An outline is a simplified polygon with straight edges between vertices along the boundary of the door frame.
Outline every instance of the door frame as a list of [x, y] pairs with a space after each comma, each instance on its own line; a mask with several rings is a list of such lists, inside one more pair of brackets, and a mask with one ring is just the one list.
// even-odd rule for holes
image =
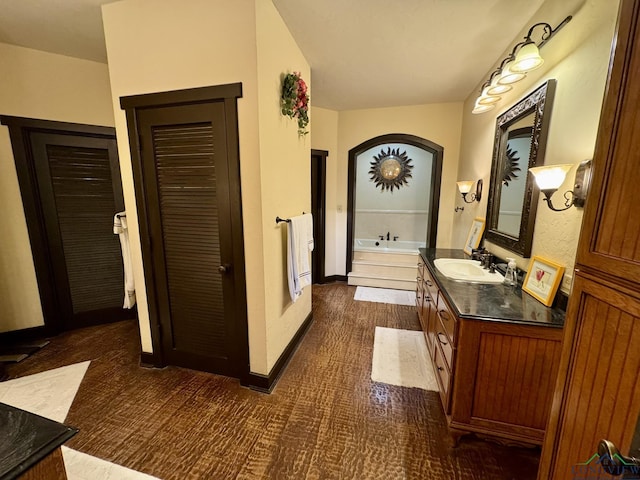
[[399, 143], [411, 145], [432, 153], [433, 159], [430, 206], [431, 210], [430, 217], [427, 227], [427, 236], [426, 240], [427, 248], [434, 248], [436, 244], [436, 239], [439, 211], [440, 189], [442, 172], [444, 148], [436, 143], [414, 135], [398, 133], [377, 136], [370, 139], [349, 150], [348, 157], [348, 188], [347, 219], [346, 272], [347, 276], [352, 269], [353, 253], [353, 239], [355, 227], [355, 216], [354, 212], [355, 204], [356, 176], [356, 162], [357, 156], [374, 147], [390, 143]]
[[[314, 253], [316, 260], [316, 268], [312, 269], [313, 283], [323, 284], [326, 280], [325, 274], [326, 228], [326, 160], [330, 152], [323, 150], [311, 149], [311, 183], [316, 185], [318, 194], [315, 200], [317, 206], [317, 211], [312, 211], [314, 218]], [[314, 157], [317, 158], [317, 164], [314, 165]], [[312, 205], [315, 203], [312, 197]]]
[[[80, 136], [99, 139], [116, 140], [115, 128], [98, 126], [11, 116], [0, 115], [0, 123], [8, 127], [10, 138], [31, 248], [44, 321], [44, 328], [35, 327], [29, 330], [28, 338], [40, 335], [53, 335], [63, 331], [64, 325], [61, 308], [59, 304], [54, 273], [54, 263], [49, 250], [49, 244], [45, 224], [45, 219], [37, 183], [35, 159], [32, 151], [30, 138], [33, 133]], [[112, 166], [112, 175], [114, 175], [114, 166]], [[119, 165], [117, 172], [120, 179]]]
[[224, 101], [225, 113], [227, 152], [229, 162], [231, 231], [233, 246], [234, 280], [237, 333], [238, 370], [241, 382], [246, 384], [250, 377], [246, 283], [240, 169], [237, 99], [242, 97], [242, 83], [222, 85], [120, 97], [120, 107], [125, 110], [129, 135], [129, 145], [131, 158], [146, 289], [153, 353], [141, 353], [141, 363], [161, 367], [166, 365], [162, 344], [162, 329], [160, 324], [157, 280], [153, 265], [151, 250], [151, 235], [142, 161], [140, 134], [138, 130], [137, 114], [142, 109]]

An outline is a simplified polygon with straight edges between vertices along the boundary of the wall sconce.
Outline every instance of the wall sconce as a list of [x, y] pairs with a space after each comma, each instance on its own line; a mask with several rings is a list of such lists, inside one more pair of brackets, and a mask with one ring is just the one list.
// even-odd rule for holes
[[551, 200], [551, 196], [556, 192], [563, 183], [569, 170], [573, 167], [573, 164], [565, 164], [536, 167], [530, 168], [529, 171], [533, 174], [537, 184], [540, 189], [545, 196], [544, 201], [546, 201], [549, 208], [554, 211], [563, 211], [568, 209], [572, 206], [583, 208], [584, 206], [589, 187], [591, 172], [591, 160], [586, 160], [579, 165], [575, 176], [574, 185], [574, 189], [564, 193], [565, 203], [564, 208], [558, 208], [554, 207]]
[[460, 181], [456, 183], [460, 192], [465, 203], [472, 203], [475, 201], [480, 202], [482, 194], [483, 180], [479, 179], [477, 182], [475, 192], [471, 193], [470, 198], [467, 200], [467, 196], [473, 187], [474, 181]]
[[[549, 23], [542, 22], [534, 24], [529, 30], [523, 41], [515, 45], [509, 55], [503, 59], [497, 69], [492, 72], [488, 79], [481, 87], [481, 93], [475, 103], [472, 113], [477, 114], [491, 110], [501, 99], [500, 95], [512, 89], [511, 85], [525, 78], [527, 73], [540, 67], [544, 61], [539, 52], [540, 48], [571, 20], [573, 16], [567, 16], [554, 30]], [[534, 42], [532, 36], [537, 27], [543, 28], [539, 43]]]

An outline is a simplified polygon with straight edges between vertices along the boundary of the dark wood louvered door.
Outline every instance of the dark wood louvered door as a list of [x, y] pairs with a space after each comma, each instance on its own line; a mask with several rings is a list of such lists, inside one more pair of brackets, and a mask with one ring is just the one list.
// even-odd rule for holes
[[33, 132], [28, 136], [35, 166], [35, 175], [53, 280], [59, 327], [66, 330], [105, 322], [132, 318], [134, 314], [122, 308], [124, 296], [124, 274], [119, 239], [113, 232], [113, 215], [124, 208], [115, 138], [94, 138], [87, 136], [46, 132]]
[[241, 374], [236, 351], [238, 338], [234, 311], [235, 295], [231, 208], [230, 201], [225, 105], [223, 101], [200, 104], [146, 108], [138, 111], [137, 118], [155, 285], [156, 300], [162, 335], [162, 353], [166, 363], [233, 376]]

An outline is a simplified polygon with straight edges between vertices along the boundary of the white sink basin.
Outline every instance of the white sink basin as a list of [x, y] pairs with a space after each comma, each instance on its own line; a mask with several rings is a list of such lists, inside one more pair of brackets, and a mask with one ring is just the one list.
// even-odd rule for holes
[[479, 261], [474, 260], [447, 258], [441, 258], [434, 261], [436, 268], [444, 275], [448, 278], [454, 280], [478, 283], [502, 283], [504, 277], [498, 272], [492, 273], [482, 268]]

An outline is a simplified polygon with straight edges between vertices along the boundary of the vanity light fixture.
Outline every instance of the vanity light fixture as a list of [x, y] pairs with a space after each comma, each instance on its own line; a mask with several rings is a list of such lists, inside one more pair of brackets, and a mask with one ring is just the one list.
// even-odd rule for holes
[[471, 193], [471, 194], [468, 200], [467, 196], [473, 187], [474, 181], [458, 181], [457, 184], [459, 190], [465, 203], [472, 203], [475, 201], [480, 202], [482, 194], [483, 180], [480, 178], [477, 182], [475, 192]]
[[569, 209], [572, 205], [580, 208], [584, 207], [589, 186], [591, 173], [591, 160], [586, 160], [579, 165], [575, 175], [574, 188], [564, 193], [565, 203], [564, 208], [557, 208], [553, 206], [551, 199], [552, 196], [564, 182], [567, 174], [574, 164], [569, 164], [549, 165], [530, 168], [529, 170], [533, 175], [539, 188], [545, 196], [544, 200], [552, 211], [563, 211]]
[[[477, 99], [472, 113], [476, 114], [485, 112], [490, 109], [482, 109], [477, 105], [495, 105], [500, 99], [500, 95], [510, 90], [512, 84], [524, 79], [527, 72], [534, 70], [542, 65], [545, 60], [540, 56], [539, 49], [554, 35], [571, 20], [573, 16], [568, 16], [554, 29], [546, 22], [535, 23], [529, 30], [523, 41], [516, 44], [509, 55], [503, 59], [497, 69], [492, 72], [488, 79], [481, 87], [481, 94]], [[538, 44], [531, 38], [538, 27], [542, 27], [542, 32]]]

